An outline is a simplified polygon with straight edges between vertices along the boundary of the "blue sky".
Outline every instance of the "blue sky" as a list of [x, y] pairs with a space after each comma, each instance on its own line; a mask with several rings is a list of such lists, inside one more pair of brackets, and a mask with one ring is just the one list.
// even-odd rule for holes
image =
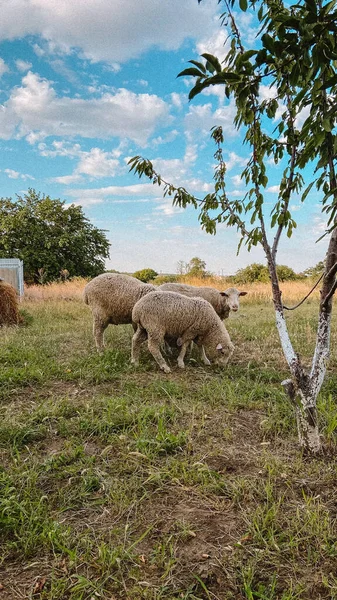
[[[236, 231], [220, 227], [215, 237], [200, 230], [195, 209], [172, 208], [170, 198], [163, 198], [160, 189], [128, 172], [127, 159], [138, 154], [150, 159], [166, 180], [181, 185], [200, 197], [212, 188], [214, 147], [209, 138], [210, 127], [221, 124], [225, 130], [228, 191], [235, 196], [241, 196], [244, 186], [238, 176], [249, 154], [233, 125], [234, 107], [224, 96], [222, 88], [214, 87], [190, 102], [187, 95], [193, 81], [175, 77], [204, 51], [223, 57], [226, 33], [219, 20], [220, 9], [217, 0], [204, 0], [199, 6], [196, 0], [63, 0], [12, 0], [2, 3], [2, 16], [0, 24], [0, 169], [1, 196], [14, 198], [32, 187], [43, 194], [81, 205], [86, 215], [94, 225], [105, 230], [111, 243], [110, 258], [106, 267], [130, 272], [149, 267], [161, 272], [175, 272], [178, 261], [188, 262], [195, 255], [206, 261], [207, 269], [217, 274], [231, 274], [253, 262], [265, 262], [262, 250], [236, 252], [238, 237]], [[278, 261], [300, 271], [324, 259], [327, 241], [315, 242], [325, 228], [318, 194], [314, 190], [303, 206], [295, 196], [292, 203], [293, 215], [299, 225], [291, 240], [285, 239], [280, 246]], [[267, 214], [277, 198], [280, 166], [270, 165], [266, 204]], [[254, 21], [247, 13], [239, 19], [246, 40], [254, 41]], [[267, 97], [272, 93], [266, 86], [262, 91]]]

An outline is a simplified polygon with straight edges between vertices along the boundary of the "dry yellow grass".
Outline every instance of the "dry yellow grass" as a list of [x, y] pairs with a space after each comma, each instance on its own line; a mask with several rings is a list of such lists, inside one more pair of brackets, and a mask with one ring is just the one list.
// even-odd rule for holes
[[71, 280], [63, 282], [55, 282], [43, 285], [37, 285], [25, 286], [25, 290], [24, 299], [28, 301], [40, 301], [61, 299], [62, 300], [81, 300], [84, 287], [88, 280], [83, 278], [75, 278]]
[[[258, 282], [251, 284], [236, 285], [231, 282], [226, 281], [226, 278], [214, 277], [205, 279], [191, 278], [186, 277], [182, 280], [189, 285], [214, 287], [220, 290], [235, 286], [249, 293], [244, 297], [243, 302], [254, 303], [261, 302], [272, 301], [272, 294], [270, 282], [262, 283]], [[307, 295], [314, 285], [313, 281], [301, 280], [299, 281], [291, 281], [283, 282], [279, 285], [282, 291], [283, 300], [285, 304], [298, 302]], [[309, 299], [319, 299], [319, 285], [310, 295]]]
[[[44, 285], [34, 285], [25, 287], [25, 300], [32, 301], [39, 301], [60, 299], [63, 300], [81, 300], [84, 287], [87, 282], [85, 278], [75, 278], [70, 281], [62, 282], [56, 282]], [[296, 303], [306, 296], [314, 284], [310, 281], [288, 281], [281, 284], [281, 289], [283, 293], [283, 299], [286, 304]], [[243, 303], [254, 303], [271, 302], [272, 298], [271, 287], [269, 283], [255, 283], [236, 286], [249, 293], [243, 299]], [[225, 278], [217, 277], [213, 277], [205, 279], [184, 277], [180, 281], [197, 286], [205, 286], [214, 287], [220, 290], [228, 287], [232, 287], [234, 283], [228, 282]], [[319, 298], [319, 285], [310, 296], [308, 301]]]

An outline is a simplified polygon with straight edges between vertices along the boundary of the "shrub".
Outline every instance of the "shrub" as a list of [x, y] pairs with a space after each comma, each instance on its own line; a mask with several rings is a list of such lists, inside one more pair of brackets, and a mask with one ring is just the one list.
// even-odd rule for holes
[[134, 277], [145, 283], [156, 278], [158, 274], [157, 272], [152, 269], [148, 268], [145, 269], [137, 271], [133, 274]]

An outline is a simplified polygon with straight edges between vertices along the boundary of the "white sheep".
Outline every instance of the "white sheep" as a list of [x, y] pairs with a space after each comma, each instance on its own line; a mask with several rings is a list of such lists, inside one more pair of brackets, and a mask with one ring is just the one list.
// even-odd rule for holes
[[164, 283], [158, 287], [159, 290], [176, 292], [191, 297], [201, 297], [208, 301], [222, 320], [228, 318], [230, 311], [237, 312], [239, 309], [239, 297], [248, 294], [244, 291], [240, 291], [235, 288], [229, 288], [224, 291], [220, 291], [212, 287], [202, 286], [199, 287], [186, 284], [176, 283]]
[[131, 363], [138, 365], [141, 344], [148, 338], [148, 348], [161, 369], [166, 373], [170, 373], [170, 369], [161, 353], [160, 348], [164, 343], [165, 337], [169, 340], [175, 339], [181, 349], [178, 359], [178, 366], [184, 369], [184, 358], [188, 346], [193, 340], [198, 346], [202, 346], [203, 359], [206, 364], [210, 364], [207, 356], [215, 363], [222, 366], [226, 365], [234, 349], [228, 333], [226, 327], [209, 302], [201, 298], [183, 296], [175, 292], [155, 291], [147, 294], [136, 303], [132, 312], [132, 321], [138, 327], [132, 339]]
[[84, 302], [91, 307], [93, 318], [93, 334], [98, 352], [104, 350], [104, 332], [109, 324], [119, 325], [120, 324], [132, 323], [132, 310], [137, 301], [146, 294], [156, 289], [153, 285], [144, 283], [131, 276], [117, 273], [105, 273], [94, 278], [85, 286], [83, 296]]

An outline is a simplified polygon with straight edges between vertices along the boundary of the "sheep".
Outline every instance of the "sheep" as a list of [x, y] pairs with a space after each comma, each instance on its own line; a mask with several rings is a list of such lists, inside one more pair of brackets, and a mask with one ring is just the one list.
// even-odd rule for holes
[[176, 292], [156, 291], [147, 294], [136, 303], [132, 312], [132, 321], [138, 327], [132, 339], [131, 363], [137, 366], [139, 362], [140, 346], [148, 338], [148, 348], [161, 369], [166, 373], [172, 372], [161, 354], [160, 348], [163, 344], [165, 339], [176, 340], [178, 345], [181, 349], [178, 359], [178, 366], [184, 369], [184, 358], [188, 345], [193, 341], [202, 348], [202, 354], [205, 364], [210, 364], [205, 353], [205, 349], [208, 356], [214, 363], [225, 366], [233, 352], [234, 348], [224, 324], [208, 301], [201, 298], [184, 296]]
[[17, 293], [14, 287], [6, 282], [0, 277], [0, 326], [5, 325], [15, 325], [19, 324], [22, 320], [19, 314], [18, 302], [18, 298]]
[[177, 283], [164, 283], [158, 287], [159, 290], [176, 292], [186, 296], [192, 297], [195, 296], [203, 298], [209, 302], [221, 319], [225, 319], [229, 317], [230, 311], [237, 312], [239, 309], [239, 297], [248, 294], [244, 291], [240, 291], [235, 288], [229, 288], [224, 291], [220, 291], [214, 288], [205, 286], [199, 287]]
[[117, 273], [104, 273], [91, 280], [84, 288], [83, 297], [85, 303], [90, 306], [93, 316], [93, 333], [97, 351], [102, 352], [104, 348], [104, 331], [110, 323], [114, 325], [132, 323], [132, 310], [137, 301], [146, 294], [156, 289], [153, 285], [144, 283], [131, 276]]

